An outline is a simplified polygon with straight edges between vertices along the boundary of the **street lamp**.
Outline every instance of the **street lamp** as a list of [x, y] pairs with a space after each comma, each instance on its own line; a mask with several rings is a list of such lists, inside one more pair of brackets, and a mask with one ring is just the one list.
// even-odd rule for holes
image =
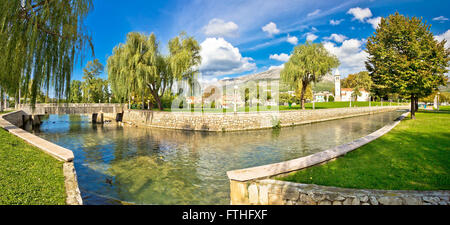
[[238, 87], [236, 84], [234, 87], [234, 113], [237, 113], [237, 91]]

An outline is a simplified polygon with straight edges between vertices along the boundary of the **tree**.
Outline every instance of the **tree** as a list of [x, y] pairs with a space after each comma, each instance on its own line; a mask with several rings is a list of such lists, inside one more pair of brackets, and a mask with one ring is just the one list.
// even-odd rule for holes
[[361, 71], [361, 72], [354, 74], [347, 75], [349, 76], [341, 81], [343, 82], [341, 83], [343, 88], [354, 88], [358, 87], [360, 90], [361, 88], [363, 89], [369, 92], [370, 92], [372, 88], [373, 82], [367, 71]]
[[108, 58], [108, 78], [111, 83], [111, 88], [114, 94], [120, 98], [124, 99], [129, 98], [133, 92], [138, 93], [144, 96], [150, 93], [157, 104], [159, 109], [163, 111], [162, 96], [172, 89], [173, 81], [187, 79], [191, 85], [197, 72], [195, 68], [199, 65], [201, 60], [199, 52], [201, 48], [193, 37], [189, 37], [182, 33], [181, 35], [169, 41], [169, 56], [163, 56], [159, 51], [159, 47], [154, 34], [147, 36], [143, 34], [131, 32], [127, 36], [127, 40], [125, 44], [120, 44], [114, 48], [112, 56]]
[[104, 101], [103, 96], [104, 86], [108, 86], [107, 85], [104, 80], [98, 77], [102, 72], [104, 68], [102, 64], [100, 63], [98, 59], [92, 60], [94, 61], [89, 61], [83, 71], [84, 76], [82, 77], [84, 81], [81, 86], [83, 93], [84, 102], [98, 103], [99, 100]]
[[300, 96], [302, 109], [305, 109], [305, 92], [312, 82], [316, 83], [320, 81], [323, 76], [331, 72], [332, 69], [338, 67], [340, 63], [336, 56], [329, 53], [322, 44], [315, 44], [309, 42], [295, 47], [289, 60], [285, 65], [281, 73], [281, 80], [295, 88], [301, 83], [301, 94]]
[[362, 71], [360, 72], [355, 74], [351, 74], [346, 78], [342, 80], [342, 87], [346, 88], [350, 88], [354, 90], [351, 97], [356, 101], [358, 96], [362, 96], [361, 90], [364, 89], [364, 90], [369, 92], [372, 90], [373, 82], [367, 71]]
[[84, 51], [87, 45], [93, 50], [93, 45], [84, 25], [84, 19], [93, 7], [92, 0], [75, 0], [67, 1], [45, 0], [27, 0], [15, 1], [9, 0], [0, 2], [0, 49], [0, 85], [9, 93], [18, 99], [19, 89], [32, 84], [31, 92], [26, 91], [24, 96], [31, 95], [31, 103], [34, 104], [41, 88], [47, 89], [54, 87], [56, 96], [59, 98], [68, 92], [75, 58], [80, 57], [82, 60]]
[[438, 42], [434, 37], [430, 30], [430, 25], [423, 23], [421, 18], [412, 17], [408, 18], [402, 15], [396, 14], [382, 19], [374, 35], [369, 38], [367, 44], [367, 51], [369, 55], [366, 65], [367, 69], [376, 89], [386, 93], [397, 93], [402, 96], [408, 96], [411, 100], [411, 118], [415, 120], [415, 115], [418, 99], [429, 95], [441, 85], [445, 85], [445, 79], [444, 74], [448, 71], [447, 69], [449, 60], [450, 50], [445, 48], [446, 41]]
[[70, 89], [70, 93], [69, 102], [74, 103], [80, 103], [82, 100], [82, 91], [81, 86], [82, 88], [82, 82], [77, 80], [72, 80], [71, 83]]

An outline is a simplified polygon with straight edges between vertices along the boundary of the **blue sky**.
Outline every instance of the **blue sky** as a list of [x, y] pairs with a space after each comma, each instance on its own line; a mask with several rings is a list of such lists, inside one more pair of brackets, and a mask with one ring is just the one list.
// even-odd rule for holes
[[[397, 0], [393, 1], [377, 0], [332, 1], [310, 0], [172, 0], [162, 1], [140, 0], [94, 0], [94, 9], [87, 18], [86, 24], [93, 37], [96, 57], [106, 66], [106, 61], [114, 46], [125, 41], [127, 32], [155, 33], [165, 52], [168, 40], [184, 31], [196, 38], [202, 47], [201, 80], [212, 81], [226, 77], [233, 77], [267, 70], [272, 67], [280, 66], [287, 60], [295, 45], [303, 43], [308, 39], [316, 43], [323, 43], [326, 48], [340, 59], [341, 63], [339, 69], [343, 77], [364, 70], [364, 60], [367, 55], [364, 51], [366, 39], [374, 33], [379, 17], [385, 17], [397, 11], [404, 15], [421, 17], [433, 26], [431, 30], [438, 40], [450, 39], [450, 12], [450, 1], [441, 1]], [[83, 67], [87, 62], [77, 63], [74, 73], [73, 79], [81, 80]], [[100, 77], [107, 78], [106, 71]], [[88, 56], [85, 61], [93, 59]]]

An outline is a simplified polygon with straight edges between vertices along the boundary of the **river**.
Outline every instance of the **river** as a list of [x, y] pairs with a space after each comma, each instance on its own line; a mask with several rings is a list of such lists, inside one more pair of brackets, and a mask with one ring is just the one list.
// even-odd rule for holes
[[373, 132], [396, 119], [403, 113], [398, 111], [310, 124], [285, 128], [235, 132], [204, 132], [128, 127], [119, 126], [115, 124], [103, 125], [94, 125], [89, 122], [89, 117], [80, 115], [51, 115], [46, 118], [35, 134], [47, 140], [72, 150], [75, 156], [74, 160], [84, 204], [116, 204], [117, 200], [137, 204], [229, 204], [229, 183], [225, 171], [240, 169], [288, 160], [308, 155], [355, 140]]

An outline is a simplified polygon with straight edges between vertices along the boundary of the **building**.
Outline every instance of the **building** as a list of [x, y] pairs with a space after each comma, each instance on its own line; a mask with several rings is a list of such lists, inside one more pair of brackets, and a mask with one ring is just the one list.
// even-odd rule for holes
[[[353, 89], [349, 88], [342, 88], [341, 91], [341, 101], [355, 101], [354, 97], [352, 100]], [[359, 102], [365, 101], [369, 101], [370, 99], [370, 93], [363, 89], [360, 89], [361, 96], [357, 96], [356, 101], [361, 101]]]
[[314, 93], [313, 97], [315, 102], [328, 102], [329, 100], [329, 96], [333, 96], [330, 92], [326, 91], [322, 92]]
[[340, 73], [338, 69], [336, 69], [335, 74], [335, 96], [334, 94], [335, 101], [342, 101], [341, 98], [341, 86]]

